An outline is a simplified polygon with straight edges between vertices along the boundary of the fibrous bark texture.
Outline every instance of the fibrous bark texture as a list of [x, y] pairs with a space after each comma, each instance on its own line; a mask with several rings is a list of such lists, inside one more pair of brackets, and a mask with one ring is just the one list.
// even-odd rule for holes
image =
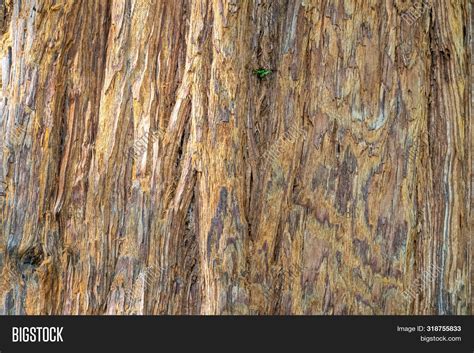
[[472, 181], [471, 70], [472, 3], [467, 0], [385, 0], [0, 0], [0, 49], [1, 63], [0, 136], [2, 140], [0, 179], [1, 228], [0, 249], [0, 314], [472, 314], [472, 279]]

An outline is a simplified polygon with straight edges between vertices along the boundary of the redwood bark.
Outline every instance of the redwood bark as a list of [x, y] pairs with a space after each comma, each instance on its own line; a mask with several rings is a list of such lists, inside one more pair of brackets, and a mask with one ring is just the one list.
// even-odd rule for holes
[[[312, 0], [241, 1], [235, 0], [0, 0], [1, 99], [0, 104], [1, 163], [0, 314], [472, 314], [472, 109], [472, 2], [433, 0], [420, 9], [419, 2], [400, 1]], [[261, 79], [253, 71], [262, 67], [273, 72]]]

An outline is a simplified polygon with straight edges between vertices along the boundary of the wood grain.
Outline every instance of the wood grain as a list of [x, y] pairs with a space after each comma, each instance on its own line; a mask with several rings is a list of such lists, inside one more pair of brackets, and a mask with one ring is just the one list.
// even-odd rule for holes
[[[302, 0], [175, 0], [8, 0], [0, 1], [1, 98], [0, 103], [1, 162], [0, 314], [472, 314], [473, 283], [472, 206], [472, 2], [467, 0], [431, 0], [408, 21], [401, 17], [419, 6], [414, 1]], [[273, 72], [261, 80], [253, 72], [260, 67]]]

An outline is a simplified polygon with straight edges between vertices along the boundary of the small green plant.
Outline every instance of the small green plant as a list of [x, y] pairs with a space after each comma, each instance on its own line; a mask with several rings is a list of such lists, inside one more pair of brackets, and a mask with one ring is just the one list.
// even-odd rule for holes
[[261, 68], [253, 71], [256, 76], [260, 79], [266, 78], [265, 77], [272, 73], [272, 70]]

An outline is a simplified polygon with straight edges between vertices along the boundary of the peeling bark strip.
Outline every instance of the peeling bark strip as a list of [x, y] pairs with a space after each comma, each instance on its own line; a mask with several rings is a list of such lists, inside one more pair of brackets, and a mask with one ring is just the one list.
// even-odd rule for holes
[[132, 158], [136, 160], [143, 155], [144, 151], [145, 152], [149, 142], [155, 143], [158, 139], [160, 137], [164, 137], [165, 133], [163, 131], [157, 130], [159, 131], [152, 131], [151, 134], [147, 131], [140, 139], [133, 144], [133, 149], [129, 151], [129, 153], [132, 157]]
[[190, 0], [25, 0], [0, 2], [0, 139], [2, 146], [0, 157], [0, 314], [472, 314], [472, 235], [468, 228], [471, 215], [472, 135], [472, 56], [470, 52], [472, 5], [465, 0], [395, 1], [283, 0], [276, 1]]
[[427, 10], [431, 8], [431, 5], [429, 1], [427, 1], [423, 0], [416, 3], [410, 8], [409, 8], [407, 12], [403, 13], [401, 17], [404, 20], [410, 25], [411, 25], [419, 19], [423, 14]]

